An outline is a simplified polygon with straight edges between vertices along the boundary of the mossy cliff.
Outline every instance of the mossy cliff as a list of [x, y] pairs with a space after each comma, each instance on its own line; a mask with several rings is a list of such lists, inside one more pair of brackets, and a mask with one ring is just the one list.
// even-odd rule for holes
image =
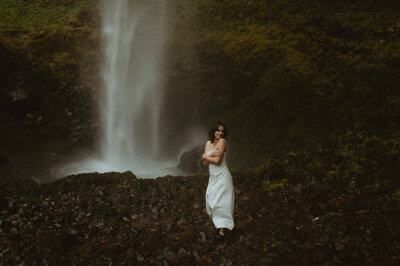
[[[233, 158], [234, 162], [247, 164], [251, 161], [258, 162], [263, 157], [275, 154], [279, 155], [292, 150], [321, 145], [338, 145], [339, 141], [349, 134], [359, 134], [391, 139], [397, 139], [399, 128], [400, 92], [398, 88], [400, 73], [399, 20], [400, 8], [389, 1], [330, 1], [317, 0], [305, 2], [296, 0], [274, 1], [174, 1], [170, 3], [168, 12], [169, 20], [168, 58], [164, 74], [167, 81], [164, 111], [164, 136], [172, 146], [182, 139], [177, 137], [193, 125], [206, 125], [210, 121], [217, 118], [224, 120], [232, 128], [231, 145], [248, 159]], [[22, 56], [27, 61], [38, 67], [40, 71], [48, 73], [75, 88], [98, 90], [100, 78], [98, 74], [100, 46], [100, 36], [99, 32], [101, 1], [96, 0], [74, 1], [29, 1], [18, 0], [14, 1], [0, 1], [0, 40], [7, 49]]]
[[[195, 9], [191, 24], [191, 31], [186, 31], [184, 40], [189, 39], [197, 54], [196, 64], [186, 65], [190, 76], [198, 75], [200, 82], [186, 84], [188, 98], [196, 96], [198, 101], [196, 113], [203, 123], [211, 118], [221, 117], [233, 128], [234, 140], [250, 146], [257, 155], [274, 152], [279, 153], [297, 148], [329, 143], [336, 144], [339, 137], [349, 131], [367, 131], [374, 134], [390, 134], [398, 130], [400, 89], [398, 90], [400, 53], [399, 40], [399, 8], [388, 1], [306, 1], [287, 0], [283, 1], [199, 1], [197, 5], [186, 6], [184, 10]], [[186, 25], [180, 25], [184, 30]]]
[[[336, 144], [339, 137], [348, 131], [355, 132], [367, 131], [373, 134], [390, 134], [398, 129], [400, 94], [398, 88], [400, 73], [399, 20], [400, 7], [388, 1], [329, 1], [317, 0], [304, 2], [295, 0], [275, 1], [193, 1], [174, 1], [170, 3], [168, 14], [170, 21], [167, 65], [164, 75], [167, 81], [164, 127], [171, 145], [175, 145], [177, 131], [185, 134], [185, 129], [196, 124], [204, 125], [216, 118], [224, 119], [232, 128], [231, 143], [239, 150], [251, 150], [258, 158], [262, 155], [277, 154], [299, 148], [331, 143]], [[69, 1], [65, 0], [31, 1], [0, 1], [1, 28], [0, 40], [10, 51], [15, 51], [31, 62], [60, 79], [79, 88], [98, 89], [100, 83], [98, 74], [100, 46], [100, 36], [99, 32], [101, 0]]]
[[22, 55], [26, 60], [40, 67], [41, 71], [50, 72], [58, 78], [78, 86], [83, 87], [93, 81], [96, 77], [92, 77], [96, 71], [96, 62], [98, 58], [94, 56], [98, 49], [98, 13], [97, 0], [89, 0], [79, 1], [67, 0], [59, 1], [53, 0], [31, 1], [18, 0], [12, 1], [0, 0], [0, 42], [11, 51], [15, 51]]
[[[98, 85], [98, 64], [99, 57], [95, 54], [99, 51], [98, 29], [97, 25], [99, 20], [97, 1], [25, 1], [21, 0], [11, 1], [0, 0], [0, 53], [2, 60], [0, 64], [0, 77], [1, 115], [0, 120], [9, 130], [0, 133], [2, 138], [14, 135], [14, 129], [20, 127], [30, 127], [39, 134], [46, 137], [66, 138], [74, 142], [79, 139], [80, 144], [92, 142], [94, 129], [88, 134], [80, 129], [92, 126], [87, 120], [91, 117], [96, 117], [95, 110], [92, 100], [93, 92]], [[86, 137], [78, 137], [82, 132]], [[3, 151], [8, 149], [3, 147]]]

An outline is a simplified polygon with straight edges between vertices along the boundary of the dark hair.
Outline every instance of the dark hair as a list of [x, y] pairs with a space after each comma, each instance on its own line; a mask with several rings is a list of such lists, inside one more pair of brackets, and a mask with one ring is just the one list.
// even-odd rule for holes
[[216, 121], [211, 125], [209, 130], [208, 135], [209, 140], [213, 143], [215, 139], [215, 137], [214, 133], [218, 130], [219, 126], [222, 126], [224, 129], [224, 133], [223, 138], [225, 138], [225, 140], [228, 136], [228, 130], [225, 124], [220, 121]]

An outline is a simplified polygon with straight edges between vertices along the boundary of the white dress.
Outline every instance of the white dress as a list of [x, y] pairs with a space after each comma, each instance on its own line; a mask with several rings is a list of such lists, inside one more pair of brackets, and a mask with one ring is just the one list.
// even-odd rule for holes
[[[210, 176], [206, 193], [206, 207], [207, 213], [213, 221], [216, 228], [226, 228], [232, 230], [234, 226], [233, 216], [234, 204], [234, 190], [233, 186], [232, 177], [226, 164], [226, 151], [223, 155], [220, 165], [209, 164], [209, 172]], [[207, 157], [215, 150], [211, 150], [206, 152]]]

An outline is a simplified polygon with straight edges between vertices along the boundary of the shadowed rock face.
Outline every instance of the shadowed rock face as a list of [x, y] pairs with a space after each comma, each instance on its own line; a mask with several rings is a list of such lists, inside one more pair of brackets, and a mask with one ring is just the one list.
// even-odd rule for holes
[[202, 157], [203, 151], [203, 146], [198, 146], [186, 152], [184, 152], [180, 158], [180, 161], [178, 165], [178, 168], [188, 173], [207, 173], [208, 169], [207, 167], [202, 164], [201, 155]]
[[8, 162], [8, 158], [2, 153], [0, 151], [0, 167], [1, 167], [5, 166]]

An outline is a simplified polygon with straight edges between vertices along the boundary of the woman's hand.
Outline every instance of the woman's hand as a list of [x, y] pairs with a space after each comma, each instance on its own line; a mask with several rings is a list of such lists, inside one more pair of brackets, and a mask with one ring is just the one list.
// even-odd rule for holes
[[214, 151], [212, 154], [209, 155], [212, 157], [218, 157], [222, 156], [224, 152], [219, 150]]
[[208, 164], [208, 163], [205, 159], [206, 155], [204, 153], [202, 156], [202, 161], [204, 166], [207, 166]]

